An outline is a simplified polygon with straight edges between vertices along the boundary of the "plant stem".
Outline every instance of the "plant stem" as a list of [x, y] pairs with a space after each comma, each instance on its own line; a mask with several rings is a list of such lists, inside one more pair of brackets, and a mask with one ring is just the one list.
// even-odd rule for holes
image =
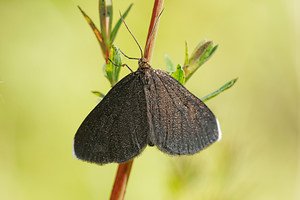
[[149, 38], [156, 21], [158, 16], [162, 10], [162, 5], [163, 7], [164, 0], [155, 0], [155, 1], [153, 9], [152, 16], [148, 32], [146, 44], [146, 46], [149, 40], [149, 45], [147, 50], [145, 46], [144, 57], [148, 59], [149, 62], [151, 62], [152, 57], [153, 53], [156, 36], [158, 28], [159, 20], [158, 18], [158, 20], [155, 28], [153, 31], [151, 38]]
[[[134, 159], [133, 159], [129, 161], [128, 162], [119, 164], [115, 179], [114, 184], [111, 195], [110, 200], [123, 200], [125, 195], [126, 190], [129, 177]], [[155, 0], [153, 9], [152, 16], [149, 28], [148, 33], [146, 44], [147, 44], [149, 39], [149, 45], [147, 49], [145, 49], [144, 56], [144, 57], [148, 59], [149, 62], [151, 62], [154, 46], [155, 41], [158, 28], [158, 25], [159, 21], [157, 21], [157, 23], [152, 35], [151, 38], [149, 38], [156, 21], [157, 17], [159, 14], [161, 12], [164, 0]]]
[[114, 184], [111, 195], [110, 200], [123, 200], [125, 195], [127, 184], [130, 174], [134, 158], [128, 162], [119, 164]]

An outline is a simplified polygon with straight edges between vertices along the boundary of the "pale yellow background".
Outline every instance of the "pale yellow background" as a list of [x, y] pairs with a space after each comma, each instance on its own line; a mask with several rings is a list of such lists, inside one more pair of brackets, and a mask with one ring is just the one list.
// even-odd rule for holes
[[[135, 160], [127, 192], [126, 199], [144, 199], [243, 200], [281, 200], [300, 199], [299, 168], [299, 40], [299, 2], [290, 0], [263, 0], [247, 1], [231, 0], [191, 1], [166, 0], [157, 38], [152, 64], [154, 68], [165, 68], [164, 55], [168, 54], [176, 64], [184, 61], [184, 40], [188, 41], [191, 52], [198, 42], [205, 38], [220, 45], [216, 53], [189, 81], [185, 86], [197, 96], [201, 97], [215, 90], [228, 81], [238, 76], [239, 80], [235, 86], [207, 103], [219, 119], [223, 133], [223, 139], [197, 155], [188, 157], [174, 158], [149, 147]], [[89, 199], [93, 200], [108, 199], [117, 165], [111, 164], [100, 166], [79, 161], [72, 157], [72, 139], [79, 125], [96, 104], [96, 97], [89, 91], [96, 90], [106, 93], [110, 87], [102, 72], [103, 59], [95, 37], [76, 6], [80, 5], [98, 26], [98, 0], [83, 1], [39, 0], [0, 0], [0, 81], [0, 132], [0, 200], [38, 200], [69, 199], [76, 200]], [[139, 42], [144, 46], [152, 9], [153, 1], [135, 1], [114, 0], [114, 24], [117, 19], [119, 10], [124, 11], [132, 1], [134, 5], [126, 20]], [[123, 25], [114, 43], [130, 56], [140, 56], [138, 49]], [[137, 69], [137, 62], [125, 60], [133, 69]], [[122, 69], [121, 76], [128, 74], [130, 70]]]

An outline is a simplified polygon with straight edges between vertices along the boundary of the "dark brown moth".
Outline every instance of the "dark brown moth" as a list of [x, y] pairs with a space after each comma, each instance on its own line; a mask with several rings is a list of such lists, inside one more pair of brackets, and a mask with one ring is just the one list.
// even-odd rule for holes
[[[73, 153], [75, 157], [90, 162], [100, 164], [110, 163], [114, 162], [119, 163], [127, 162], [141, 153], [147, 145], [155, 146], [161, 151], [170, 155], [183, 155], [194, 154], [198, 152], [221, 138], [221, 133], [218, 121], [214, 115], [210, 110], [202, 101], [187, 90], [184, 86], [171, 76], [161, 70], [153, 69], [145, 57], [138, 60], [139, 67], [136, 71], [129, 74], [117, 83], [107, 94], [85, 119], [79, 128], [74, 138]], [[142, 56], [142, 51], [139, 45]]]

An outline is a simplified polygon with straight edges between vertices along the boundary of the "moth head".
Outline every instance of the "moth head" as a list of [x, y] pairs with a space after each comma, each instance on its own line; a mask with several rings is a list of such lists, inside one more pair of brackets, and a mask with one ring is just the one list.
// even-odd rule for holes
[[139, 67], [139, 68], [143, 69], [147, 68], [151, 68], [151, 67], [148, 60], [147, 59], [143, 57], [144, 58], [139, 59], [138, 63]]

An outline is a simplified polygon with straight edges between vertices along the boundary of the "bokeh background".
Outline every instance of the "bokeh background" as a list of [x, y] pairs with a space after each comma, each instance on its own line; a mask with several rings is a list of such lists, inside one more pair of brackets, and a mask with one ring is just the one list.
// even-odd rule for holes
[[[242, 199], [263, 200], [300, 199], [299, 148], [299, 52], [300, 2], [290, 0], [266, 0], [244, 1], [233, 0], [189, 1], [171, 0], [164, 3], [165, 10], [161, 18], [152, 64], [154, 68], [165, 68], [164, 55], [168, 54], [176, 64], [183, 63], [185, 39], [189, 44], [189, 53], [203, 39], [212, 40], [220, 46], [211, 59], [198, 70], [185, 86], [200, 98], [213, 91], [231, 79], [240, 77], [235, 86], [206, 103], [217, 116], [221, 124], [223, 139], [197, 155], [182, 157], [171, 157], [149, 147], [135, 160], [125, 199], [175, 199], [238, 200]], [[6, 200], [69, 199], [108, 199], [117, 167], [116, 163], [100, 166], [79, 161], [72, 157], [72, 143], [74, 134], [82, 121], [96, 104], [96, 97], [89, 91], [96, 90], [106, 93], [110, 87], [101, 70], [104, 63], [97, 40], [76, 6], [80, 5], [97, 25], [99, 21], [97, 0], [84, 1], [80, 0], [65, 1], [59, 0], [0, 0], [0, 118], [0, 199]], [[123, 11], [133, 2], [134, 5], [126, 20], [139, 42], [144, 47], [154, 1], [131, 1], [114, 0], [114, 24], [118, 17], [118, 10]], [[123, 25], [114, 43], [130, 56], [139, 56], [139, 50]], [[136, 61], [125, 60], [134, 69], [138, 68]], [[128, 69], [121, 69], [121, 77], [129, 73]]]

